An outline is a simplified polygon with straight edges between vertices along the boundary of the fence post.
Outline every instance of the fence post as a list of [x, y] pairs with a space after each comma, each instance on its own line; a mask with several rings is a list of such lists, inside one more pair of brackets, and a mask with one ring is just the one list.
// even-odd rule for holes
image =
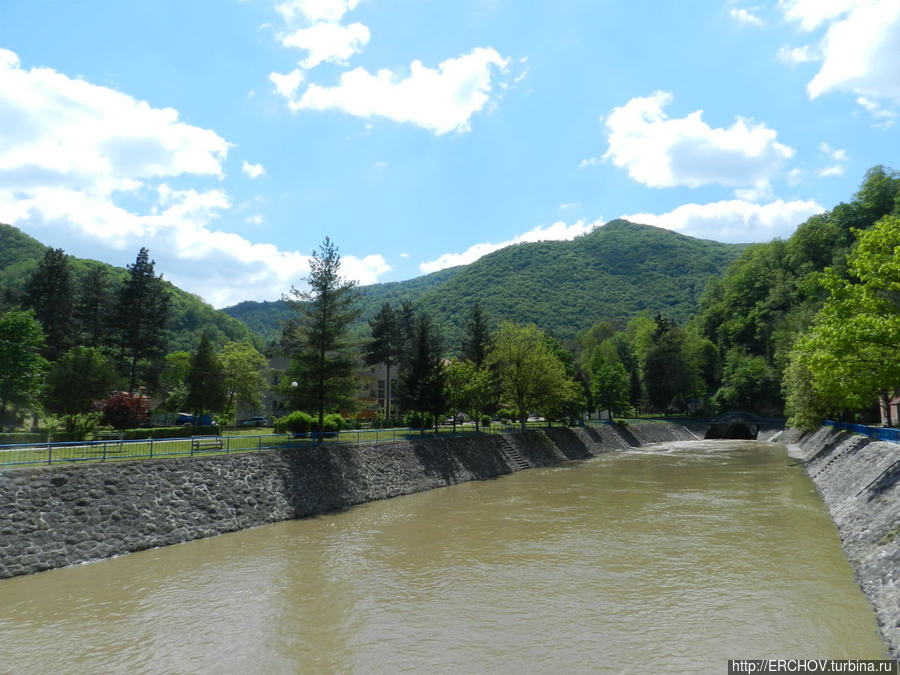
[[262, 437], [260, 434], [258, 437], [258, 451], [261, 451], [261, 441]]
[[49, 466], [52, 462], [52, 442], [48, 441], [48, 464]]
[[150, 457], [152, 460], [153, 456], [153, 439], [151, 436], [150, 441]]
[[107, 453], [107, 441], [103, 441], [103, 449], [101, 462], [105, 462]]
[[225, 437], [226, 443], [226, 454], [230, 452], [230, 438], [232, 437]]

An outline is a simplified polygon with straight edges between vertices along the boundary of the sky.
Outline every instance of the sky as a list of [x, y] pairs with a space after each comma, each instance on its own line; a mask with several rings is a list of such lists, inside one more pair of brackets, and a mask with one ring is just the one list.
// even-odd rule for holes
[[328, 236], [340, 249], [343, 276], [363, 284], [403, 280], [464, 263], [516, 242], [573, 238], [620, 217], [722, 242], [756, 242], [788, 237], [805, 219], [852, 197], [868, 168], [880, 164], [900, 170], [900, 0], [721, 0], [666, 2], [655, 0], [160, 0], [98, 1], [0, 0], [0, 220], [73, 255], [125, 266], [144, 245], [163, 277], [220, 308], [245, 300], [277, 300], [293, 286], [302, 288], [309, 257]]

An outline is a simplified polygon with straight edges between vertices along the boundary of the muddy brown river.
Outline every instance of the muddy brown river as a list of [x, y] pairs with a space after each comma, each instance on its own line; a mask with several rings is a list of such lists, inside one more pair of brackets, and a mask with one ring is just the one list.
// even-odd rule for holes
[[355, 507], [347, 511], [270, 526], [0, 582], [0, 673], [72, 673], [545, 672], [724, 672], [729, 658], [882, 658], [885, 651], [872, 612], [855, 583], [835, 529], [812, 485], [799, 467], [790, 467], [783, 445], [748, 442], [711, 441], [662, 444]]

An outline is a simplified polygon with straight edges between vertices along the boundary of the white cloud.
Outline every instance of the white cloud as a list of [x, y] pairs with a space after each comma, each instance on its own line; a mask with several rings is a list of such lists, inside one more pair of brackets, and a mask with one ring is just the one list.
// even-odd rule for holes
[[585, 168], [599, 164], [599, 160], [595, 157], [591, 157], [582, 160], [579, 164], [579, 168]]
[[289, 100], [294, 98], [300, 85], [305, 79], [304, 75], [301, 70], [296, 69], [291, 72], [286, 74], [282, 74], [274, 72], [270, 73], [269, 80], [274, 83], [277, 93]]
[[558, 208], [562, 210], [564, 210], [572, 208], [577, 208], [581, 206], [581, 203], [576, 202], [574, 203], [564, 203], [560, 204]]
[[874, 126], [886, 128], [892, 125], [898, 116], [898, 112], [883, 107], [880, 104], [865, 97], [859, 97], [856, 102], [869, 112], [872, 117], [877, 120], [882, 121]]
[[854, 8], [846, 18], [833, 24], [828, 30], [823, 42], [824, 60], [820, 70], [807, 86], [808, 95], [813, 99], [829, 91], [843, 91], [876, 98], [889, 98], [900, 102], [900, 79], [897, 75], [897, 64], [900, 57], [900, 3], [896, 0], [883, 0]]
[[439, 135], [455, 130], [460, 132], [469, 131], [471, 117], [483, 109], [490, 100], [492, 66], [506, 74], [508, 61], [491, 48], [476, 48], [471, 53], [444, 61], [435, 69], [426, 68], [418, 59], [411, 64], [409, 76], [402, 78], [386, 68], [373, 75], [361, 67], [343, 73], [338, 86], [326, 87], [311, 83], [299, 100], [287, 93], [288, 87], [278, 87], [279, 92], [286, 97], [292, 110], [322, 110], [337, 109], [362, 118], [381, 116], [400, 122], [411, 123], [430, 130]]
[[793, 149], [776, 141], [776, 132], [762, 124], [738, 117], [729, 128], [712, 128], [702, 120], [702, 111], [698, 110], [683, 118], [669, 119], [662, 109], [672, 101], [671, 93], [657, 92], [653, 96], [633, 98], [624, 105], [613, 109], [606, 117], [609, 147], [603, 158], [611, 160], [617, 167], [626, 168], [631, 178], [650, 187], [669, 187], [682, 185], [692, 187], [715, 184], [738, 188], [765, 186], [769, 180], [794, 153]]
[[822, 57], [817, 48], [812, 45], [804, 45], [800, 47], [790, 48], [784, 46], [780, 48], [777, 54], [778, 59], [786, 63], [795, 64], [805, 63], [820, 60]]
[[798, 22], [804, 30], [811, 31], [842, 16], [856, 7], [871, 4], [872, 0], [779, 0], [779, 6], [784, 13], [786, 18]]
[[288, 23], [293, 22], [299, 15], [312, 23], [321, 21], [334, 22], [339, 22], [345, 13], [354, 9], [358, 4], [359, 0], [286, 0], [276, 7]]
[[256, 225], [260, 225], [264, 222], [264, 218], [261, 214], [257, 214], [252, 216], [245, 218], [245, 222], [249, 224]]
[[762, 19], [745, 9], [739, 8], [732, 8], [730, 11], [730, 16], [738, 22], [759, 27], [765, 25]]
[[251, 164], [244, 160], [243, 162], [242, 169], [243, 173], [249, 176], [250, 178], [255, 179], [265, 174], [265, 168], [260, 164]]
[[571, 225], [559, 221], [545, 228], [538, 226], [510, 240], [498, 243], [480, 243], [472, 246], [462, 253], [447, 253], [432, 261], [422, 263], [418, 266], [421, 272], [428, 273], [455, 266], [468, 264], [488, 254], [511, 245], [526, 242], [532, 242], [554, 240], [570, 240], [576, 237], [590, 232], [603, 223], [599, 220], [587, 224], [583, 219]]
[[[203, 181], [219, 184], [230, 145], [216, 133], [180, 122], [176, 110], [154, 108], [123, 93], [72, 78], [47, 68], [22, 69], [15, 53], [0, 49], [0, 167], [0, 221], [18, 227], [50, 245], [62, 247], [74, 255], [101, 259], [120, 264], [131, 262], [128, 255], [147, 245], [165, 278], [221, 307], [245, 299], [273, 299], [303, 276], [308, 268], [307, 257], [295, 251], [282, 251], [270, 244], [255, 244], [238, 235], [214, 228], [214, 222], [232, 207], [229, 197], [220, 187], [203, 187]], [[345, 257], [346, 275], [369, 284], [389, 268], [381, 256]], [[200, 182], [197, 187], [173, 188], [167, 180]]]
[[900, 59], [900, 0], [781, 0], [779, 4], [787, 19], [797, 21], [802, 29], [809, 31], [825, 27], [825, 35], [815, 44], [788, 51], [784, 48], [782, 58], [791, 61], [812, 60], [821, 61], [820, 69], [806, 87], [811, 100], [833, 91], [856, 94], [861, 105], [871, 111], [862, 101], [875, 102], [879, 110], [883, 109], [877, 101], [886, 100], [900, 103], [900, 80], [897, 76], [897, 64]]
[[846, 167], [839, 165], [832, 165], [819, 170], [818, 175], [820, 177], [834, 177], [843, 175], [846, 171]]
[[355, 23], [345, 26], [332, 23], [320, 22], [308, 28], [300, 29], [281, 38], [283, 46], [300, 48], [309, 51], [308, 57], [299, 63], [302, 69], [309, 70], [324, 62], [344, 63], [353, 55], [360, 52], [370, 39], [369, 29], [361, 23]]
[[797, 226], [811, 216], [825, 210], [813, 200], [786, 202], [779, 200], [763, 205], [740, 200], [730, 200], [704, 204], [685, 204], [668, 213], [660, 214], [641, 213], [621, 216], [628, 220], [673, 230], [689, 236], [733, 243], [756, 242], [767, 241], [775, 237], [787, 238]]

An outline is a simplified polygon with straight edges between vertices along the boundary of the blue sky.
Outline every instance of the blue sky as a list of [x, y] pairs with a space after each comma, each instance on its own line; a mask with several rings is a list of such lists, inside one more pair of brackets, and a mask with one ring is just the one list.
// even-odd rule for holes
[[619, 216], [704, 238], [743, 243], [787, 236], [806, 218], [851, 197], [869, 166], [900, 168], [897, 116], [900, 111], [900, 0], [814, 0], [683, 2], [588, 0], [233, 0], [66, 2], [0, 0], [0, 220], [71, 254], [125, 266], [146, 245], [164, 277], [220, 307], [246, 299], [275, 300], [306, 274], [307, 256], [329, 235], [341, 250], [344, 274], [363, 283], [400, 280], [465, 262], [512, 242], [572, 238]]

